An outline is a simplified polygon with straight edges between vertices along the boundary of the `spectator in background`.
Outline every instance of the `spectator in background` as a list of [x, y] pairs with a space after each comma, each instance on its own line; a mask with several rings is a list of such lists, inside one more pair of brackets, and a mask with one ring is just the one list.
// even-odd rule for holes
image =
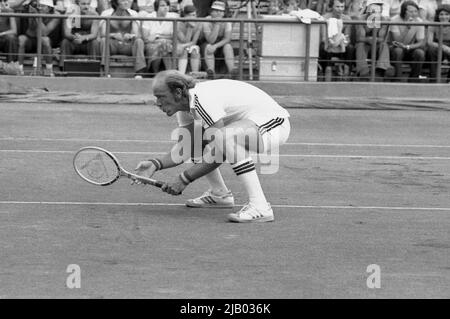
[[345, 0], [332, 0], [328, 3], [332, 7], [332, 12], [326, 13], [323, 17], [327, 22], [327, 26], [323, 25], [321, 27], [321, 57], [325, 60], [324, 65], [326, 81], [330, 81], [332, 74], [332, 59], [340, 60], [344, 60], [343, 66], [343, 70], [340, 70], [340, 75], [345, 78], [350, 75], [351, 60], [353, 60], [354, 50], [353, 46], [349, 42], [351, 31], [351, 25], [344, 25], [344, 21], [348, 21], [352, 20], [349, 16], [344, 14], [345, 6]]
[[97, 41], [99, 26], [99, 20], [96, 20], [83, 18], [83, 16], [98, 16], [98, 14], [91, 6], [91, 0], [77, 0], [77, 4], [79, 7], [79, 13], [81, 18], [78, 19], [68, 18], [63, 25], [64, 38], [61, 45], [60, 68], [63, 69], [65, 57], [75, 54], [88, 54], [91, 58], [96, 59], [100, 54], [99, 42]]
[[[366, 24], [356, 26], [356, 74], [361, 77], [366, 77], [370, 75], [370, 70], [367, 59], [372, 49], [373, 33], [375, 33], [376, 39], [377, 57], [372, 57], [372, 60], [376, 60], [376, 69], [377, 75], [382, 77], [386, 75], [386, 71], [391, 70], [389, 55], [389, 48], [386, 41], [388, 33], [388, 25], [382, 25], [379, 29], [373, 24], [368, 23]], [[387, 19], [381, 15], [382, 12], [383, 0], [368, 0], [362, 15], [357, 19], [363, 21], [372, 21], [374, 24], [377, 21], [384, 21]]]
[[[135, 63], [134, 67], [136, 74], [136, 78], [142, 78], [140, 74], [146, 70], [146, 65], [144, 53], [144, 42], [139, 36], [139, 29], [137, 21], [127, 20], [110, 20], [110, 33], [106, 35], [106, 21], [101, 19], [100, 26], [100, 33], [101, 37], [100, 48], [102, 56], [102, 61], [101, 63], [104, 67], [106, 59], [106, 37], [109, 36], [109, 49], [110, 55], [119, 54], [131, 56], [135, 57]], [[102, 12], [101, 16], [104, 17], [110, 16], [127, 17], [137, 17], [137, 12], [129, 8], [131, 5], [131, 0], [111, 0], [111, 6], [113, 7]]]
[[[178, 65], [178, 70], [183, 73], [185, 73], [187, 68], [188, 62], [188, 56], [190, 56], [190, 66], [192, 72], [198, 72], [200, 69], [200, 49], [197, 43], [200, 36], [201, 30], [201, 24], [198, 22], [189, 21], [185, 22], [178, 23], [178, 43], [177, 47]], [[196, 18], [196, 11], [194, 6], [190, 5], [186, 5], [183, 10], [183, 18]]]
[[[44, 75], [49, 76], [54, 76], [53, 69], [52, 40], [51, 38], [55, 39], [60, 32], [60, 26], [61, 19], [55, 18], [42, 18], [40, 27], [41, 29], [41, 40], [42, 52], [46, 65], [44, 72]], [[18, 59], [20, 65], [23, 65], [25, 52], [35, 52], [37, 49], [37, 38], [38, 18], [27, 18], [28, 26], [24, 34], [19, 35]], [[52, 0], [40, 0], [38, 5], [36, 1], [32, 1], [28, 6], [28, 12], [35, 14], [39, 13], [46, 14], [52, 14], [59, 15], [57, 11], [54, 10], [54, 5]]]
[[[428, 53], [431, 61], [430, 70], [430, 75], [433, 80], [437, 77], [437, 65], [439, 45], [438, 34], [440, 28], [431, 26], [428, 32]], [[442, 52], [442, 61], [446, 59], [450, 61], [450, 26], [444, 26], [442, 31], [443, 35]], [[450, 20], [450, 5], [442, 5], [436, 9], [434, 22], [448, 23]], [[450, 73], [447, 77], [450, 78]]]
[[[7, 61], [10, 62], [17, 61], [18, 45], [17, 28], [16, 19], [13, 17], [0, 17], [0, 52], [7, 53]], [[8, 7], [7, 1], [1, 0], [0, 5], [0, 13], [12, 13], [15, 11]]]
[[[192, 0], [193, 4], [194, 5], [196, 9], [197, 17], [206, 17], [210, 15], [210, 13], [211, 7], [214, 1], [215, 0]], [[229, 5], [227, 0], [223, 0], [221, 1], [225, 3], [225, 12], [224, 17], [230, 17], [230, 10]]]
[[[423, 62], [425, 58], [425, 53], [424, 49], [425, 43], [425, 26], [393, 25], [391, 25], [391, 32], [392, 43], [391, 50], [391, 59], [396, 71], [396, 77], [399, 79], [403, 78], [403, 73], [402, 66], [403, 62], [409, 62], [411, 66], [410, 80], [417, 80], [421, 73]], [[420, 22], [424, 21], [419, 17], [419, 7], [414, 1], [408, 0], [401, 4], [400, 15], [392, 18], [391, 22]]]
[[[173, 21], [143, 21], [141, 25], [141, 31], [145, 46], [146, 57], [149, 57], [148, 65], [152, 73], [158, 73], [161, 69], [161, 63], [163, 63], [165, 69], [174, 69], [172, 58], [173, 44]], [[155, 12], [151, 13], [140, 14], [140, 16], [147, 17], [170, 18], [178, 17], [178, 14], [169, 12], [170, 2], [169, 0], [157, 0], [154, 5], [155, 9]]]
[[290, 13], [292, 11], [296, 11], [300, 8], [299, 7], [297, 0], [284, 0], [281, 8], [283, 13], [286, 14]]
[[179, 1], [177, 0], [170, 0], [169, 11], [170, 12], [175, 13], [179, 15], [181, 14], [180, 10], [181, 10]]
[[144, 11], [148, 13], [151, 13], [155, 11], [154, 8], [154, 6], [155, 0], [137, 0], [138, 12]]
[[415, 2], [418, 4], [419, 8], [419, 15], [422, 20], [427, 21], [433, 21], [435, 16], [435, 13], [438, 7], [438, 4], [436, 0], [416, 0]]
[[225, 12], [225, 3], [221, 1], [215, 1], [211, 7], [211, 13], [208, 17], [212, 21], [203, 23], [202, 29], [206, 42], [201, 46], [204, 53], [204, 56], [207, 69], [208, 78], [212, 80], [215, 76], [216, 59], [224, 59], [228, 73], [233, 77], [236, 71], [234, 67], [234, 53], [231, 45], [232, 25], [230, 22], [213, 21], [216, 19], [220, 19], [224, 18]]
[[282, 14], [282, 0], [269, 0], [268, 7], [268, 14], [271, 15], [277, 15]]
[[209, 15], [211, 6], [214, 0], [193, 0], [193, 3], [196, 9], [197, 17], [205, 17]]
[[348, 15], [353, 19], [357, 19], [360, 17], [364, 10], [366, 5], [366, 0], [346, 0], [346, 10], [343, 12]]
[[395, 16], [400, 14], [400, 7], [402, 3], [405, 0], [384, 0], [383, 12], [382, 13], [383, 16], [392, 18]]

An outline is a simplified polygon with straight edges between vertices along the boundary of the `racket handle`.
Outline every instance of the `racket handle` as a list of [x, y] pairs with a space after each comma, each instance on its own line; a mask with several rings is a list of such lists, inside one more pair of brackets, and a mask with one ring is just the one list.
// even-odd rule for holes
[[160, 188], [162, 187], [164, 183], [160, 181], [155, 180], [148, 178], [125, 172], [126, 176], [131, 179], [135, 179], [140, 181], [143, 184], [151, 185]]
[[160, 188], [163, 186], [163, 183], [159, 181], [154, 181], [156, 182], [152, 185], [157, 187]]

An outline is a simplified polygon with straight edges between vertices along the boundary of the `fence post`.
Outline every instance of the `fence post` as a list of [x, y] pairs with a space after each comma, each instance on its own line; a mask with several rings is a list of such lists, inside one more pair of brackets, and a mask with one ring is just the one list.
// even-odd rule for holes
[[108, 77], [110, 69], [110, 44], [109, 46], [110, 40], [110, 36], [109, 38], [110, 32], [110, 18], [108, 17], [104, 17], [106, 18], [106, 22], [105, 41], [105, 49], [104, 60], [105, 58], [104, 70], [105, 76]]
[[[172, 43], [173, 41], [172, 48], [172, 61], [173, 67], [174, 69], [178, 69], [177, 60], [177, 54], [178, 36], [177, 38], [178, 30], [177, 32], [178, 25], [177, 20], [173, 20], [173, 26]], [[188, 60], [189, 62], [189, 57]]]
[[306, 35], [305, 52], [304, 71], [304, 81], [308, 82], [309, 80], [309, 72], [310, 56], [311, 28], [311, 24], [306, 24]]
[[443, 51], [442, 53], [443, 39], [443, 28], [442, 23], [440, 26], [439, 24], [438, 43], [438, 54], [437, 59], [436, 78], [436, 83], [440, 83], [441, 79], [441, 73], [442, 69], [441, 67], [442, 59]]
[[375, 26], [372, 30], [372, 35], [371, 54], [371, 62], [372, 60], [371, 66], [370, 82], [375, 82], [376, 69], [377, 53], [377, 40], [378, 30]]
[[243, 66], [244, 46], [244, 23], [242, 19], [239, 23], [239, 79], [242, 80], [243, 80]]
[[42, 56], [41, 58], [42, 52], [42, 25], [41, 27], [42, 21], [42, 19], [39, 15], [37, 18], [37, 31], [36, 29], [37, 35], [37, 62], [36, 71], [37, 75], [41, 75], [41, 70]]

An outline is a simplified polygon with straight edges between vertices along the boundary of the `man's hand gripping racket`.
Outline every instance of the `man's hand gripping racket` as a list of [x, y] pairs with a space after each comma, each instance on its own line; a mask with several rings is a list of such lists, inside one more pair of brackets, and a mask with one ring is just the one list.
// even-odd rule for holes
[[73, 160], [73, 164], [76, 172], [82, 179], [92, 184], [102, 186], [110, 185], [116, 181], [121, 177], [126, 177], [137, 183], [155, 186], [161, 188], [165, 183], [147, 177], [136, 175], [125, 170], [119, 163], [118, 159], [110, 152], [102, 148], [91, 146], [84, 147], [77, 151]]

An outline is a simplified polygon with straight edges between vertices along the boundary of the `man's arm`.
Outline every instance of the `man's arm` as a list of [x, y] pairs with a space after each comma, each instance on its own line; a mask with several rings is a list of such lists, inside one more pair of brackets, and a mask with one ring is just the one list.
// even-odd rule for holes
[[93, 20], [91, 27], [91, 29], [90, 34], [86, 35], [86, 41], [90, 41], [96, 39], [97, 39], [99, 30], [99, 20]]
[[209, 44], [214, 44], [217, 39], [218, 33], [220, 29], [220, 27], [219, 23], [208, 23], [210, 22], [203, 24], [203, 30], [205, 38]]
[[231, 42], [232, 31], [232, 27], [231, 23], [226, 23], [226, 28], [224, 34], [224, 38], [220, 41], [212, 45], [217, 48], [215, 49], [222, 47], [226, 44]]
[[[42, 36], [48, 36], [52, 31], [56, 29], [57, 26], [59, 26], [60, 20], [55, 18], [56, 19], [49, 20], [51, 21], [46, 24], [45, 25], [42, 21], [41, 28], [42, 32]], [[59, 13], [54, 13], [57, 14]]]
[[[184, 131], [177, 131], [178, 137], [178, 142], [172, 146], [171, 150], [164, 155], [140, 162], [137, 166], [135, 170], [137, 173], [147, 177], [151, 177], [156, 171], [160, 170], [174, 167], [179, 165], [183, 163], [191, 157], [192, 153], [186, 150], [192, 149], [194, 143], [193, 140], [195, 136], [194, 134], [195, 126], [194, 120], [193, 122], [184, 126], [177, 128]], [[189, 139], [188, 141], [184, 139]]]
[[12, 18], [9, 18], [10, 25], [10, 29], [2, 32], [1, 31], [0, 36], [10, 35], [8, 34], [16, 35], [17, 33], [17, 28], [16, 19], [14, 17], [10, 17]]

